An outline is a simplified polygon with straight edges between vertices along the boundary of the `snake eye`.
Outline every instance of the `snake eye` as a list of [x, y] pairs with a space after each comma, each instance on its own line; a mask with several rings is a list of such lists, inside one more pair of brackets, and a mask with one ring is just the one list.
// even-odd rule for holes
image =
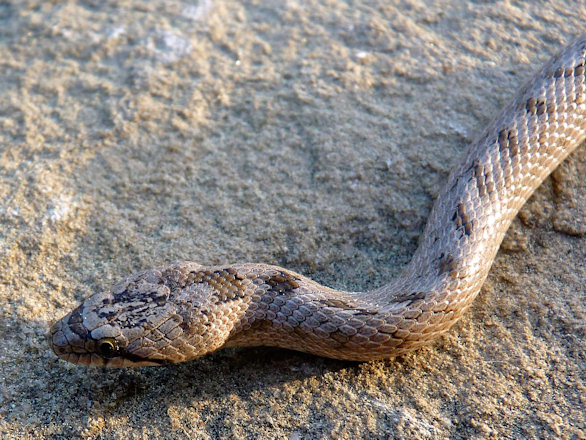
[[118, 342], [113, 338], [105, 338], [98, 341], [98, 353], [103, 357], [109, 359], [115, 357], [118, 353], [119, 349]]

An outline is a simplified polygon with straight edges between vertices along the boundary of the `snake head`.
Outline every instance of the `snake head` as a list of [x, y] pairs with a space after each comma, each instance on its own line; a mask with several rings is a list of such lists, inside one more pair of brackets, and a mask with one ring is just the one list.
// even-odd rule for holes
[[50, 343], [53, 350], [59, 357], [70, 362], [88, 365], [120, 367], [161, 365], [190, 360], [204, 355], [222, 346], [231, 329], [214, 321], [214, 313], [209, 311], [215, 298], [213, 290], [208, 283], [198, 282], [195, 275], [201, 266], [191, 263], [179, 263], [162, 269], [155, 269], [135, 275], [112, 287], [110, 291], [93, 295], [84, 301], [81, 305], [54, 324], [50, 331]]

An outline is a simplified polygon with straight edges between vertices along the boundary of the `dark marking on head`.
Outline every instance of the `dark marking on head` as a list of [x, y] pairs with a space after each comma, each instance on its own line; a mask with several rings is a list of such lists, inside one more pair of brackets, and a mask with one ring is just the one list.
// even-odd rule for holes
[[68, 324], [70, 325], [74, 324], [78, 324], [82, 323], [83, 319], [81, 311], [83, 307], [77, 307], [76, 309], [72, 311], [70, 316], [68, 320]]
[[72, 332], [81, 337], [81, 338], [85, 338], [87, 336], [88, 332], [83, 324], [82, 311], [82, 306], [81, 306], [72, 311], [70, 316], [67, 322]]
[[100, 319], [104, 319], [110, 321], [111, 321], [115, 318], [120, 315], [120, 310], [118, 309], [113, 309], [106, 311], [105, 311], [101, 308], [97, 315]]
[[138, 300], [146, 304], [153, 303], [157, 305], [164, 305], [168, 300], [170, 292], [174, 286], [173, 280], [161, 276], [155, 277], [149, 272], [145, 272], [123, 283], [118, 284], [111, 289], [112, 300], [108, 302], [116, 304], [132, 303]]

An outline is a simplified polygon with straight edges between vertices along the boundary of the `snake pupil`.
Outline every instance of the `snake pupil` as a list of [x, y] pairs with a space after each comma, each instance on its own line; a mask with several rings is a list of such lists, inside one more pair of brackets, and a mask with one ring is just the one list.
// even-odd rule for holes
[[106, 358], [112, 358], [117, 354], [118, 348], [116, 341], [112, 339], [107, 339], [109, 340], [103, 340], [99, 342], [99, 349], [100, 355]]

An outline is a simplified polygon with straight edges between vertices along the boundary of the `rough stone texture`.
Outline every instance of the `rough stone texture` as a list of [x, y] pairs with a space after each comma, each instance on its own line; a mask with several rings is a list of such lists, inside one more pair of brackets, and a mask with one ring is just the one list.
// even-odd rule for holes
[[0, 3], [0, 371], [0, 437], [5, 438], [286, 438], [535, 438], [581, 438], [585, 437], [586, 343], [584, 204], [584, 147], [580, 148], [522, 209], [478, 299], [460, 323], [435, 345], [396, 359], [357, 364], [270, 349], [230, 349], [183, 365], [133, 370], [108, 370], [72, 367], [51, 354], [45, 339], [50, 324], [92, 292], [103, 290], [133, 272], [180, 259], [210, 264], [254, 260], [287, 267], [335, 288], [361, 290], [376, 287], [393, 277], [410, 258], [437, 192], [456, 158], [530, 73], [573, 36], [584, 31], [585, 7], [579, 2], [440, 1], [320, 2], [237, 2], [207, 1], [45, 2], [24, 0]]

